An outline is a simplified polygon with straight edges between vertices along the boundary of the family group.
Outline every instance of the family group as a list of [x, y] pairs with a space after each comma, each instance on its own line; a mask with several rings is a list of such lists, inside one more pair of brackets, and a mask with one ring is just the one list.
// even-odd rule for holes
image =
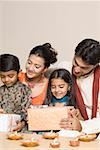
[[83, 40], [76, 46], [73, 60], [72, 61], [72, 72], [70, 73], [67, 68], [54, 68], [49, 71], [50, 65], [57, 62], [57, 58], [58, 52], [52, 47], [50, 43], [46, 43], [42, 45], [35, 46], [30, 52], [26, 64], [26, 71], [21, 70], [19, 60], [17, 56], [10, 54], [0, 54], [0, 77], [3, 84], [0, 87], [0, 115], [5, 113], [10, 114], [19, 114], [21, 117], [20, 121], [17, 122], [17, 126], [11, 130], [16, 131], [26, 131], [28, 123], [27, 116], [27, 109], [35, 105], [48, 105], [48, 108], [52, 106], [56, 107], [75, 106], [69, 113], [67, 118], [62, 118], [61, 122], [59, 123], [61, 128], [71, 130], [76, 130], [81, 131], [85, 122], [94, 121], [94, 117], [96, 122], [100, 121], [100, 64], [99, 66], [100, 60], [100, 42], [93, 39], [87, 39], [89, 38]]

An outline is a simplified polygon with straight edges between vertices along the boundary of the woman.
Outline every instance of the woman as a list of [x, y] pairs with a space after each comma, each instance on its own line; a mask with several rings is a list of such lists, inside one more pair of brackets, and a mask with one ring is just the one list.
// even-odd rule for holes
[[47, 70], [50, 65], [51, 64], [55, 63], [57, 60], [56, 55], [57, 57], [57, 52], [53, 49], [49, 43], [45, 43], [45, 44], [34, 47], [31, 51], [28, 58], [26, 65], [26, 73], [21, 72], [19, 75], [19, 80], [23, 83], [27, 85], [27, 86], [31, 88], [32, 92], [32, 104], [35, 105], [42, 105], [45, 99], [47, 91], [48, 80], [44, 75], [44, 74]]

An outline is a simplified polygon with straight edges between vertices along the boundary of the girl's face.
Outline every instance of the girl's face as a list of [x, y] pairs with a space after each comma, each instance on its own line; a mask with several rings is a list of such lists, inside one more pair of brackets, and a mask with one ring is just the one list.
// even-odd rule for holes
[[45, 62], [44, 59], [34, 54], [30, 55], [27, 61], [26, 66], [26, 73], [28, 78], [33, 79], [31, 78], [36, 78], [42, 75], [43, 72], [44, 74], [45, 68], [45, 64], [44, 66]]
[[0, 74], [1, 80], [4, 84], [5, 85], [8, 87], [13, 86], [13, 84], [15, 84], [17, 80], [18, 76], [18, 75], [17, 71], [11, 70], [12, 71], [2, 72], [1, 70]]
[[54, 96], [58, 99], [60, 99], [64, 97], [66, 95], [68, 90], [69, 90], [69, 84], [64, 81], [63, 79], [59, 78], [53, 78], [55, 79], [51, 79], [51, 91], [53, 95]]

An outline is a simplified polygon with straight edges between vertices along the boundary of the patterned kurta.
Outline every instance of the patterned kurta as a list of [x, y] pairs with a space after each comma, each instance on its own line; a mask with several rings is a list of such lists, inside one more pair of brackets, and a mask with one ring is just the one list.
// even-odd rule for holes
[[30, 107], [31, 103], [31, 92], [29, 88], [25, 85], [21, 83], [18, 81], [12, 86], [8, 87], [4, 85], [0, 87], [0, 108], [2, 108], [6, 113], [13, 114], [17, 114], [21, 115], [21, 120], [23, 120], [27, 121], [27, 109]]

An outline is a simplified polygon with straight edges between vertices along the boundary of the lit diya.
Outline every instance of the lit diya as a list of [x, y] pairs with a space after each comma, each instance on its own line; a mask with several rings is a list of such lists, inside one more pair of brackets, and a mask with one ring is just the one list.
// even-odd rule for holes
[[25, 140], [21, 142], [23, 143], [20, 145], [27, 147], [32, 147], [39, 146], [39, 143], [37, 139], [33, 138], [29, 140]]
[[19, 133], [15, 132], [8, 134], [7, 137], [8, 139], [13, 140], [18, 140], [23, 139], [23, 135]]

